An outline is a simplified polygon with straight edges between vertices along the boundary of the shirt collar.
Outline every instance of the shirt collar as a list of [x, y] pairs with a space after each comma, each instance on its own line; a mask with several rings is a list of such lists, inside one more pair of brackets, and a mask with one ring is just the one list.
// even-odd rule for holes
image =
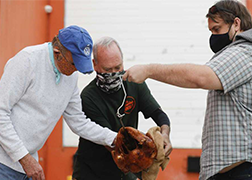
[[49, 55], [51, 62], [53, 66], [53, 69], [55, 73], [56, 77], [56, 84], [59, 84], [60, 80], [61, 74], [55, 65], [53, 51], [53, 47], [51, 42], [49, 42], [48, 45], [49, 51]]

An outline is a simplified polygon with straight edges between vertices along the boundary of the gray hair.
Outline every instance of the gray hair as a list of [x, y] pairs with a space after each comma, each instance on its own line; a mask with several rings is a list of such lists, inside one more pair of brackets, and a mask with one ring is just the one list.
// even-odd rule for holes
[[103, 37], [96, 41], [93, 47], [93, 54], [95, 62], [97, 63], [97, 50], [99, 46], [102, 46], [107, 48], [111, 46], [111, 44], [115, 43], [117, 46], [121, 54], [122, 60], [123, 58], [123, 54], [121, 49], [117, 41], [114, 39], [110, 37]]

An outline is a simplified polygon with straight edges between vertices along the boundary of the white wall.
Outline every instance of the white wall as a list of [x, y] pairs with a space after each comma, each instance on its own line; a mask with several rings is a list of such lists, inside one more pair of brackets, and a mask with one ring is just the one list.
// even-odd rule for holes
[[[94, 41], [103, 36], [110, 36], [116, 39], [121, 46], [124, 56], [124, 64], [126, 69], [136, 64], [151, 63], [162, 63], [166, 64], [179, 63], [189, 63], [204, 64], [211, 58], [212, 54], [208, 44], [210, 33], [207, 26], [207, 20], [205, 17], [209, 7], [215, 3], [215, 0], [123, 0], [66, 0], [66, 5], [65, 26], [74, 25], [78, 25], [87, 29], [91, 35]], [[179, 88], [151, 80], [146, 81], [153, 94], [163, 109], [169, 115], [171, 122], [171, 137], [172, 143], [175, 148], [201, 148], [201, 135], [206, 104], [206, 91]], [[64, 123], [63, 140], [65, 146], [76, 146], [78, 143], [78, 137], [72, 134]], [[139, 129], [145, 132], [154, 124], [151, 119], [145, 120], [140, 112], [140, 122]], [[80, 90], [95, 77], [95, 72], [90, 76], [80, 74], [79, 83]]]

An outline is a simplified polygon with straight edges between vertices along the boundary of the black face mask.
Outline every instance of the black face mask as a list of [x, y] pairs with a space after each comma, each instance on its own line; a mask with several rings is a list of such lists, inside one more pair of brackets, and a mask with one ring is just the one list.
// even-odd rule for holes
[[223, 34], [212, 34], [210, 38], [210, 47], [214, 53], [216, 53], [222, 49], [226, 46], [232, 43], [232, 41], [234, 37], [233, 37], [231, 41], [229, 38], [229, 32], [231, 28], [231, 25], [227, 33]]
[[110, 73], [98, 73], [97, 71], [96, 81], [97, 79], [96, 84], [100, 89], [108, 94], [111, 94], [116, 92], [120, 90], [122, 85], [122, 81], [121, 76], [126, 72], [124, 71], [120, 71], [122, 72]]

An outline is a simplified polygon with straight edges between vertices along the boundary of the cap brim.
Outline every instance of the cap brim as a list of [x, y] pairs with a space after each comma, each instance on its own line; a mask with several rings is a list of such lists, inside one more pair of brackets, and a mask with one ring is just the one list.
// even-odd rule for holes
[[88, 74], [93, 72], [93, 67], [92, 62], [90, 57], [86, 57], [82, 55], [74, 54], [72, 54], [72, 59], [73, 57], [74, 64], [77, 70], [82, 73], [87, 74], [88, 72]]

